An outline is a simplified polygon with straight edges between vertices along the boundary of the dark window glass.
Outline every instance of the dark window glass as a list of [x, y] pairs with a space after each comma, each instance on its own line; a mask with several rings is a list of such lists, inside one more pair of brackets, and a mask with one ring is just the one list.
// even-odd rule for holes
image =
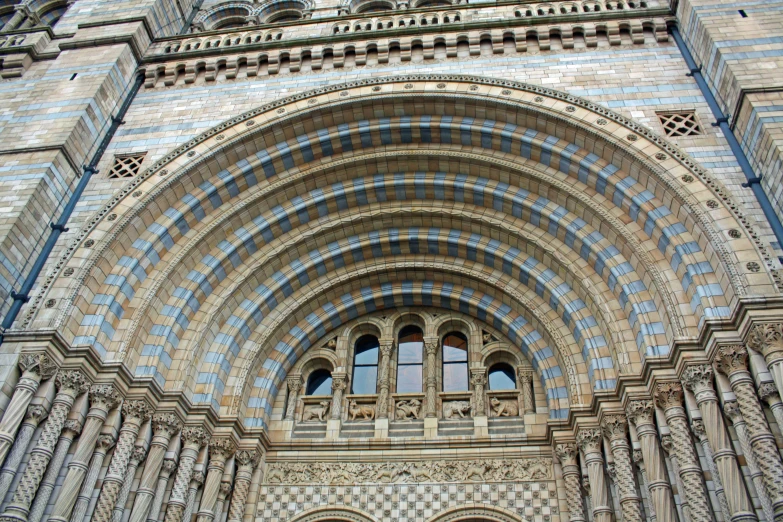
[[323, 369], [312, 372], [308, 379], [306, 391], [306, 395], [331, 395], [332, 379], [331, 374], [328, 370]]
[[397, 384], [397, 393], [418, 393], [422, 391], [423, 346], [423, 333], [417, 326], [407, 326], [401, 330], [398, 339]]
[[377, 374], [378, 368], [379, 342], [375, 336], [370, 335], [366, 335], [361, 337], [356, 341], [354, 349], [354, 365], [352, 383], [352, 393], [357, 394], [372, 394], [376, 393]]
[[489, 390], [512, 390], [516, 388], [515, 372], [510, 365], [501, 363], [491, 367], [489, 371]]
[[462, 333], [454, 332], [445, 336], [443, 340], [443, 391], [447, 392], [456, 391], [468, 391], [468, 374], [467, 339]]

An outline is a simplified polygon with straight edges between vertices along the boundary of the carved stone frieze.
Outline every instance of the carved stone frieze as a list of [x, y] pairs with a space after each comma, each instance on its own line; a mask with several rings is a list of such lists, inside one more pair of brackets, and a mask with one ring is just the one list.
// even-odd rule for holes
[[545, 458], [531, 458], [529, 459], [489, 459], [457, 461], [452, 460], [374, 463], [332, 462], [307, 463], [283, 462], [269, 463], [266, 471], [264, 482], [271, 484], [333, 484], [445, 482], [525, 481], [548, 480], [553, 477], [552, 460]]

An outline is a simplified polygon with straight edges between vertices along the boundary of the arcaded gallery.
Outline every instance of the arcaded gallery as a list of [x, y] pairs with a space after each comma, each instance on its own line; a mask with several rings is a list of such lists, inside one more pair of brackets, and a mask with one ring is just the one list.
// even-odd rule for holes
[[783, 522], [783, 0], [33, 0], [0, 1], [0, 522]]

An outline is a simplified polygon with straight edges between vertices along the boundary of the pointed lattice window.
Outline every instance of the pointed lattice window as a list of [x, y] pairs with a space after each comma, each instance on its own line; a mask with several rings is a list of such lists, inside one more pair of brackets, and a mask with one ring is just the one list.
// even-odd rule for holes
[[691, 111], [684, 111], [682, 112], [674, 112], [658, 113], [659, 119], [664, 129], [666, 136], [672, 138], [690, 136], [702, 135], [703, 133], [696, 117], [695, 112]]
[[114, 165], [107, 176], [111, 179], [122, 179], [135, 177], [139, 173], [141, 164], [145, 156], [145, 152], [140, 154], [124, 155], [116, 156]]

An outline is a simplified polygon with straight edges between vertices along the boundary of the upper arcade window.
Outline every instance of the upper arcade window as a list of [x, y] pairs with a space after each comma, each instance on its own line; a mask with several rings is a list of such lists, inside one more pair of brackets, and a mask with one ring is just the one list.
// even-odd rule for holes
[[332, 377], [330, 372], [325, 369], [320, 369], [312, 372], [308, 378], [306, 390], [306, 395], [331, 395], [332, 391]]
[[422, 389], [423, 347], [423, 334], [420, 328], [416, 326], [406, 326], [400, 331], [398, 339], [397, 376], [397, 393], [420, 393]]
[[294, 22], [302, 19], [301, 13], [295, 10], [286, 10], [275, 14], [269, 17], [266, 21], [266, 23], [274, 23], [278, 24], [283, 23]]
[[440, 7], [449, 7], [453, 4], [447, 0], [423, 0], [423, 1], [416, 3], [415, 6], [417, 8]]
[[488, 373], [488, 378], [489, 390], [495, 391], [502, 390], [512, 390], [516, 389], [516, 382], [514, 369], [510, 365], [503, 363], [498, 363], [491, 367]]
[[357, 394], [376, 394], [376, 388], [378, 369], [379, 343], [377, 338], [372, 335], [364, 335], [355, 342], [353, 376], [351, 381], [352, 385], [352, 393]]
[[369, 13], [391, 11], [395, 9], [395, 4], [388, 0], [369, 0], [369, 1], [361, 3], [355, 10], [356, 13]]
[[442, 372], [443, 374], [443, 392], [468, 391], [468, 347], [467, 338], [461, 333], [457, 332], [453, 332], [448, 334], [444, 337], [442, 346], [443, 350]]

